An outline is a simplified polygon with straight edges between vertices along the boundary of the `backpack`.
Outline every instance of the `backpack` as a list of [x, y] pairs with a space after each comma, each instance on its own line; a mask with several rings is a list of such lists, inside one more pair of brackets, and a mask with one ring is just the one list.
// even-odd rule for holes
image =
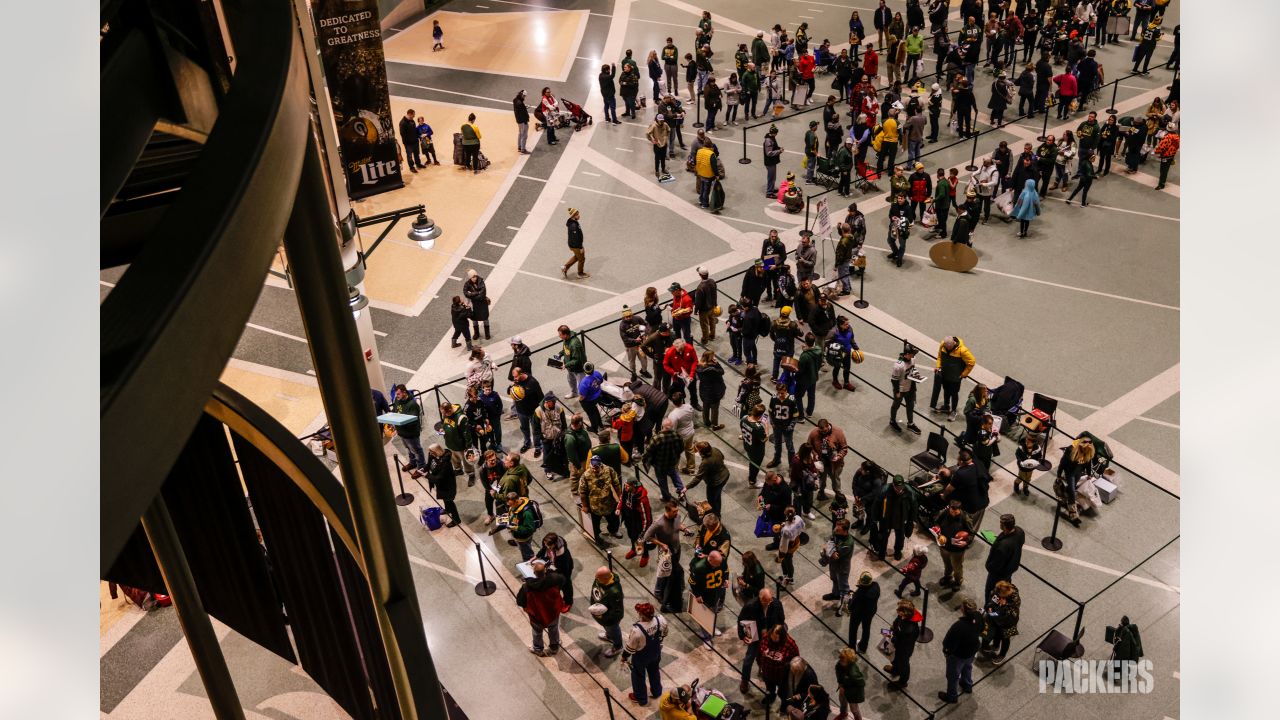
[[757, 317], [756, 334], [759, 337], [767, 337], [770, 333], [772, 324], [769, 318], [763, 313], [758, 313]]
[[834, 367], [842, 365], [845, 352], [843, 345], [839, 341], [833, 340], [828, 342], [825, 348], [825, 358], [828, 364]]
[[527, 508], [532, 514], [534, 528], [538, 529], [542, 527], [544, 522], [544, 518], [537, 501], [529, 499], [527, 503]]

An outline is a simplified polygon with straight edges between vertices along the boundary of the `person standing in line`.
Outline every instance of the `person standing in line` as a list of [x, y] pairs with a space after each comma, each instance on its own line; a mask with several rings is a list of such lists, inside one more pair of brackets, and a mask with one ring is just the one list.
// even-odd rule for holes
[[1161, 190], [1165, 188], [1170, 168], [1174, 163], [1177, 154], [1180, 148], [1180, 137], [1178, 133], [1178, 127], [1176, 123], [1168, 123], [1165, 136], [1160, 139], [1153, 152], [1160, 162], [1159, 180], [1154, 190]]
[[661, 95], [662, 64], [659, 60], [658, 54], [656, 50], [651, 50], [647, 58], [647, 68], [649, 79], [651, 80], [653, 93], [652, 97], [655, 105], [657, 104]]
[[777, 167], [784, 149], [777, 142], [778, 129], [776, 125], [770, 125], [763, 142], [764, 163], [766, 171], [766, 180], [765, 197], [771, 200], [776, 198], [777, 193], [776, 179]]
[[[934, 370], [935, 380], [930, 402], [930, 410], [934, 413], [949, 414], [952, 421], [959, 408], [958, 397], [963, 380], [968, 377], [976, 365], [976, 358], [958, 336], [947, 336], [940, 344]], [[941, 407], [937, 404], [941, 395], [942, 401]]]
[[1067, 198], [1065, 204], [1070, 205], [1077, 193], [1082, 193], [1081, 207], [1088, 207], [1087, 195], [1096, 174], [1096, 170], [1094, 165], [1095, 155], [1094, 150], [1087, 150], [1079, 160], [1080, 181]]
[[652, 508], [647, 491], [638, 476], [630, 476], [623, 485], [622, 495], [619, 502], [619, 513], [630, 542], [630, 546], [624, 559], [634, 559], [638, 553], [642, 556], [639, 565], [642, 569], [647, 566], [653, 544], [643, 539], [653, 521]]
[[[750, 680], [753, 666], [759, 654], [761, 641], [770, 634], [774, 627], [785, 623], [785, 609], [780, 601], [775, 601], [772, 589], [762, 588], [745, 602], [738, 617], [738, 635], [746, 647], [742, 664], [739, 691], [749, 698], [752, 694]], [[754, 623], [754, 633], [748, 635], [746, 623]]]
[[765, 686], [765, 692], [762, 703], [767, 714], [771, 711], [773, 702], [778, 696], [789, 697], [788, 682], [791, 660], [799, 656], [798, 646], [790, 635], [785, 621], [773, 625], [760, 641], [759, 645], [758, 660], [761, 678]]
[[580, 223], [580, 212], [574, 208], [568, 208], [569, 219], [566, 223], [568, 234], [567, 243], [572, 255], [562, 268], [562, 276], [567, 279], [568, 270], [576, 263], [578, 268], [577, 277], [585, 279], [591, 276], [584, 271], [585, 257], [584, 238]]
[[723, 489], [730, 477], [729, 472], [725, 466], [723, 453], [719, 450], [711, 447], [709, 443], [702, 441], [695, 444], [695, 448], [699, 456], [700, 460], [696, 473], [686, 489], [691, 489], [701, 483], [706, 482], [706, 499], [713, 512], [719, 515], [721, 511], [721, 500]]
[[983, 597], [990, 598], [998, 582], [1010, 582], [1014, 572], [1020, 568], [1022, 550], [1025, 543], [1025, 532], [1016, 525], [1016, 519], [1013, 514], [1001, 514], [999, 522], [1000, 531], [989, 550], [985, 565], [987, 573]]
[[462, 517], [458, 512], [457, 503], [453, 501], [458, 494], [458, 484], [457, 473], [447, 451], [437, 443], [432, 443], [428, 450], [428, 460], [426, 460], [426, 481], [437, 499], [444, 507], [444, 511], [449, 517], [447, 528], [455, 528], [462, 524]]
[[[672, 575], [683, 578], [683, 569], [681, 565], [681, 539], [680, 504], [673, 499], [664, 500], [662, 515], [655, 517], [641, 539], [645, 542], [659, 548], [660, 553], [670, 555], [671, 573], [666, 575], [659, 573], [656, 578], [653, 594], [662, 601], [662, 612], [679, 612], [678, 599], [682, 589], [680, 580], [676, 581], [674, 597], [678, 600], [675, 606], [669, 602], [672, 596], [668, 591]], [[658, 565], [662, 565], [662, 554]]]
[[758, 99], [761, 82], [756, 63], [750, 61], [740, 77], [741, 93], [741, 102], [743, 109], [743, 121], [758, 119]]
[[944, 573], [939, 582], [940, 587], [958, 590], [963, 586], [964, 572], [964, 558], [966, 552], [972, 544], [973, 528], [964, 510], [960, 500], [954, 499], [949, 502], [947, 507], [941, 511], [935, 521], [937, 529], [937, 542], [940, 547], [944, 566]]
[[712, 430], [720, 430], [724, 427], [719, 420], [719, 408], [726, 391], [724, 379], [724, 369], [717, 359], [714, 350], [705, 350], [695, 371], [697, 381], [691, 391], [696, 390], [702, 402], [702, 414], [704, 426]]
[[472, 337], [477, 340], [480, 338], [481, 324], [483, 324], [484, 336], [486, 340], [491, 339], [489, 319], [489, 299], [484, 281], [473, 268], [466, 271], [468, 277], [463, 286], [463, 292], [465, 297], [471, 305]]
[[470, 167], [476, 175], [481, 171], [480, 162], [481, 132], [475, 123], [476, 119], [475, 113], [468, 114], [467, 122], [461, 126], [462, 144], [464, 155], [464, 167]]
[[1149, 74], [1149, 66], [1156, 47], [1163, 33], [1161, 27], [1162, 17], [1157, 16], [1142, 28], [1142, 33], [1140, 42], [1134, 53], [1134, 62], [1132, 71], [1145, 76]]
[[433, 20], [433, 26], [432, 30], [433, 44], [432, 51], [435, 52], [445, 49], [443, 45], [443, 30], [440, 24], [439, 20]]
[[834, 535], [832, 539], [832, 551], [828, 556], [828, 566], [832, 584], [831, 592], [824, 595], [822, 599], [827, 601], [838, 600], [849, 591], [849, 579], [852, 558], [856, 548], [855, 540], [850, 533], [850, 523], [848, 518], [841, 518], [834, 523]]
[[[560, 633], [559, 622], [560, 616], [571, 605], [563, 600], [572, 590], [565, 576], [548, 570], [546, 561], [534, 559], [531, 564], [535, 577], [525, 579], [516, 597], [516, 603], [527, 613], [532, 633], [532, 646], [529, 651], [540, 657], [556, 655], [560, 648]], [[544, 631], [549, 644], [544, 647]]]
[[907, 417], [907, 429], [918, 435], [922, 431], [914, 424], [914, 410], [916, 390], [916, 382], [910, 378], [915, 368], [914, 359], [917, 349], [909, 345], [900, 355], [891, 372], [891, 380], [893, 387], [893, 401], [890, 413], [890, 428], [901, 434], [902, 429], [896, 421], [898, 408], [905, 405]]
[[1053, 79], [1053, 69], [1048, 51], [1042, 51], [1040, 57], [1035, 66], [1036, 79], [1035, 90], [1035, 101], [1033, 110], [1027, 117], [1032, 117], [1041, 112], [1047, 112], [1047, 102]]
[[1036, 180], [1028, 178], [1024, 183], [1024, 188], [1019, 195], [1013, 211], [1012, 216], [1019, 221], [1019, 231], [1017, 237], [1026, 239], [1031, 221], [1038, 217], [1041, 211], [1041, 201], [1040, 196], [1036, 189]]
[[[678, 71], [680, 55], [677, 48], [674, 44], [672, 38], [668, 37], [666, 43], [661, 52], [666, 93], [674, 95], [679, 91], [679, 75]], [[655, 93], [655, 103], [659, 94]]]
[[610, 642], [610, 647], [602, 654], [607, 658], [613, 658], [623, 650], [623, 640], [620, 623], [624, 615], [624, 592], [616, 575], [605, 565], [597, 569], [590, 593], [591, 602], [593, 607], [598, 605], [603, 607], [603, 613], [594, 617], [602, 628], [597, 638]]
[[427, 164], [431, 164], [440, 165], [434, 146], [433, 139], [433, 130], [426, 121], [424, 116], [418, 116], [417, 121], [417, 129], [419, 144], [421, 148], [422, 155], [426, 160]]
[[654, 158], [655, 177], [660, 181], [670, 177], [666, 165], [670, 135], [670, 130], [662, 113], [658, 113], [646, 131], [645, 137], [651, 142]]
[[415, 398], [410, 394], [405, 385], [400, 384], [393, 387], [393, 398], [390, 406], [392, 411], [401, 414], [413, 416], [414, 420], [395, 426], [397, 436], [405, 446], [408, 460], [402, 467], [404, 471], [409, 472], [413, 478], [420, 478], [428, 468], [427, 459], [420, 440], [421, 428], [421, 409]]
[[420, 139], [414, 118], [416, 113], [413, 109], [409, 109], [399, 123], [399, 132], [405, 152], [405, 161], [411, 171], [416, 174], [418, 169], [426, 167], [422, 162], [419, 150]]
[[913, 602], [909, 600], [899, 600], [896, 615], [891, 627], [891, 643], [894, 650], [891, 663], [884, 666], [884, 671], [897, 679], [888, 684], [888, 689], [896, 691], [906, 690], [910, 676], [910, 660], [915, 648], [920, 632], [920, 626], [916, 619], [918, 615]]
[[856, 651], [849, 647], [839, 650], [837, 663], [834, 670], [838, 689], [840, 714], [836, 720], [863, 720], [859, 705], [865, 701], [865, 676], [857, 664], [858, 657]]
[[640, 707], [647, 706], [649, 697], [660, 697], [662, 693], [660, 666], [663, 641], [668, 631], [667, 621], [658, 614], [652, 604], [645, 602], [635, 604], [638, 620], [632, 626], [626, 637], [624, 647], [625, 651], [624, 659], [630, 658], [632, 690], [627, 696]]
[[580, 499], [579, 507], [591, 513], [593, 538], [598, 546], [604, 547], [605, 542], [600, 531], [601, 519], [606, 522], [608, 533], [616, 538], [621, 538], [622, 534], [619, 530], [619, 517], [617, 513], [622, 489], [616, 472], [605, 464], [599, 455], [592, 455], [587, 469], [580, 478], [576, 493]]
[[937, 692], [938, 698], [944, 702], [950, 704], [958, 702], [959, 693], [971, 693], [973, 684], [972, 671], [973, 663], [980, 645], [980, 638], [984, 622], [977, 606], [972, 600], [967, 599], [962, 602], [961, 615], [949, 628], [942, 641], [942, 647], [946, 662], [946, 690]]
[[542, 115], [544, 127], [549, 145], [554, 145], [558, 144], [555, 132], [555, 123], [554, 118], [557, 112], [557, 102], [549, 87], [543, 87], [539, 103], [539, 109]]
[[578, 388], [585, 375], [585, 366], [587, 362], [585, 347], [580, 335], [572, 332], [567, 325], [562, 325], [557, 328], [557, 333], [562, 342], [561, 353], [569, 389], [568, 399], [576, 399], [578, 395]]
[[680, 476], [678, 466], [684, 447], [684, 443], [675, 430], [675, 423], [669, 419], [662, 419], [659, 431], [648, 444], [642, 456], [643, 465], [652, 470], [661, 490], [661, 499], [664, 501], [672, 499], [668, 487], [668, 479], [674, 485], [677, 496], [684, 497], [686, 488]]
[[706, 132], [714, 132], [717, 128], [715, 124], [716, 115], [723, 105], [721, 88], [716, 84], [715, 76], [709, 76], [704, 84], [701, 90], [706, 114], [705, 127]]
[[985, 619], [988, 630], [984, 643], [983, 651], [993, 664], [998, 666], [1004, 662], [1013, 637], [1017, 635], [1021, 601], [1018, 590], [1011, 582], [999, 581], [993, 586], [993, 591], [989, 596], [985, 610]]
[[604, 121], [616, 124], [621, 124], [616, 111], [617, 104], [615, 78], [617, 73], [615, 64], [606, 64], [601, 67], [598, 79], [602, 97], [604, 110]]
[[[531, 154], [527, 149], [527, 142], [529, 126], [529, 112], [525, 101], [526, 97], [526, 91], [520, 90], [513, 100], [513, 109], [515, 121], [518, 129], [517, 140], [517, 149], [519, 154]], [[607, 105], [606, 107], [606, 120], [607, 118]]]
[[902, 549], [916, 522], [920, 499], [919, 492], [913, 487], [908, 485], [902, 475], [894, 475], [892, 482], [886, 484], [872, 496], [872, 502], [867, 505], [867, 522], [871, 529], [872, 558], [881, 559], [887, 556], [888, 541], [890, 534], [895, 534], [894, 553], [894, 560], [902, 560]]

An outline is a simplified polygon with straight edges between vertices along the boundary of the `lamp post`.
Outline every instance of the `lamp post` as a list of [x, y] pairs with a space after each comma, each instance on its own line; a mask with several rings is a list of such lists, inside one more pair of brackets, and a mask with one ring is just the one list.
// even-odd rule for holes
[[444, 232], [426, 215], [425, 210], [416, 217], [408, 234], [408, 238], [416, 243], [424, 250], [433, 250], [436, 241]]

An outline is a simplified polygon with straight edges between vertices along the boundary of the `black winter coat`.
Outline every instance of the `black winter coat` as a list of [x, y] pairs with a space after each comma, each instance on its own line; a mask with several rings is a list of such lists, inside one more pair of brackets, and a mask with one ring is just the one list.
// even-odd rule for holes
[[428, 468], [428, 480], [437, 498], [441, 500], [451, 500], [455, 499], [457, 488], [456, 475], [451, 456], [447, 453], [441, 456], [429, 455]]
[[1000, 534], [991, 546], [985, 564], [985, 568], [989, 574], [999, 579], [1008, 579], [1019, 568], [1023, 546], [1025, 542], [1025, 534], [1023, 530], [1015, 527], [1014, 531], [1008, 535]]
[[726, 392], [726, 385], [724, 379], [724, 368], [717, 362], [709, 364], [700, 364], [696, 371], [699, 396], [703, 403], [719, 403], [723, 398]]

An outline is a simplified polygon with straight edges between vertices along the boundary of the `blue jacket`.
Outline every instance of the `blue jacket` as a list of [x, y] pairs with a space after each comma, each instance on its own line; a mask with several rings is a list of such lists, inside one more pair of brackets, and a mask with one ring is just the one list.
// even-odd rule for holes
[[602, 374], [598, 371], [594, 371], [590, 374], [585, 376], [580, 380], [578, 388], [578, 393], [583, 401], [594, 401], [599, 398], [602, 392], [601, 385], [604, 379]]
[[1012, 217], [1019, 220], [1033, 220], [1041, 213], [1041, 200], [1036, 188], [1035, 180], [1027, 180], [1024, 185], [1024, 189], [1020, 194], [1016, 202], [1012, 213]]
[[851, 326], [847, 331], [842, 331], [837, 328], [832, 337], [841, 344], [846, 352], [851, 351], [855, 346], [854, 337], [854, 333]]

